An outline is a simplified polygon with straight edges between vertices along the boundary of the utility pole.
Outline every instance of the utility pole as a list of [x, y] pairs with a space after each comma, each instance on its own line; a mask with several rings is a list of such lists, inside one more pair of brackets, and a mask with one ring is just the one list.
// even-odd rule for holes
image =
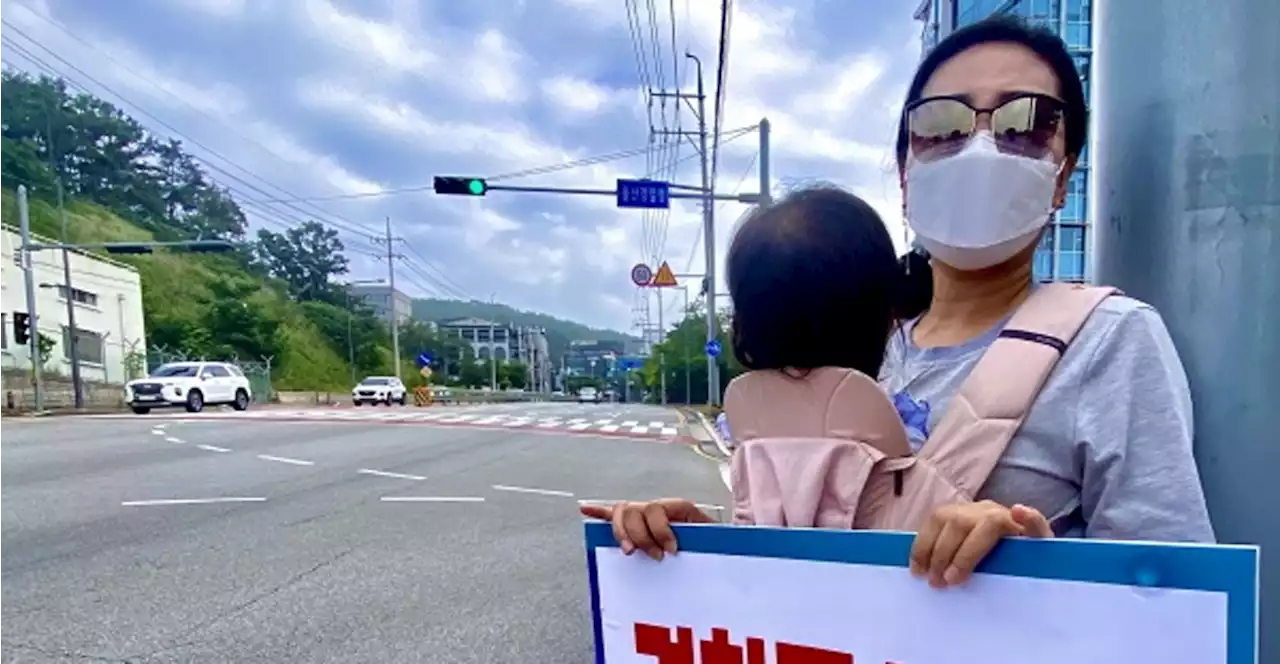
[[32, 384], [34, 392], [34, 404], [36, 412], [43, 411], [42, 360], [40, 350], [38, 320], [36, 308], [36, 281], [34, 273], [33, 258], [30, 248], [31, 243], [28, 193], [25, 185], [18, 185], [17, 190], [18, 206], [19, 210], [21, 243], [20, 252], [24, 277], [29, 330], [29, 354], [32, 365]]
[[770, 152], [770, 142], [771, 124], [767, 118], [762, 118], [758, 127], [759, 137], [759, 151], [758, 160], [760, 187], [758, 205], [763, 206], [770, 205], [772, 201], [771, 193]]
[[[698, 121], [698, 135], [701, 171], [701, 189], [699, 193], [702, 200], [703, 214], [704, 249], [706, 265], [705, 276], [707, 287], [706, 338], [708, 342], [718, 338], [717, 312], [714, 305], [715, 297], [716, 261], [714, 221], [714, 203], [716, 199], [709, 171], [710, 155], [707, 144], [708, 136], [705, 109], [705, 92], [702, 61], [690, 52], [685, 55], [697, 64], [697, 92], [694, 98], [697, 102], [696, 114]], [[708, 387], [707, 404], [718, 406], [720, 387], [717, 358], [708, 355]], [[677, 92], [675, 96], [683, 98], [688, 96]]]
[[396, 305], [396, 293], [394, 261], [395, 257], [394, 248], [395, 239], [392, 235], [390, 216], [385, 219], [385, 240], [387, 251], [386, 258], [388, 266], [388, 280], [389, 284], [388, 299], [388, 315], [393, 347], [394, 374], [396, 378], [401, 378], [401, 356], [399, 340], [399, 326], [398, 313]]
[[[84, 408], [84, 403], [78, 346], [79, 330], [76, 324], [74, 294], [69, 249], [64, 246], [62, 250], [64, 281], [62, 288], [66, 290], [62, 294], [66, 301], [68, 324], [68, 340], [74, 407], [78, 410]], [[64, 205], [64, 194], [60, 176], [56, 181], [57, 204], [61, 225], [61, 239], [64, 244], [68, 243], [68, 228]]]
[[1186, 371], [1194, 406], [1194, 450], [1216, 538], [1221, 543], [1256, 544], [1262, 548], [1257, 662], [1280, 662], [1280, 537], [1275, 510], [1263, 507], [1280, 503], [1274, 471], [1280, 464], [1275, 432], [1280, 429], [1280, 410], [1246, 396], [1280, 394], [1280, 346], [1276, 339], [1280, 321], [1280, 264], [1273, 254], [1280, 231], [1280, 145], [1277, 141], [1276, 111], [1280, 106], [1280, 52], [1272, 26], [1280, 25], [1280, 4], [1272, 0], [1162, 0], [1156, 12], [1150, 2], [1094, 2], [1093, 98], [1106, 100], [1096, 107], [1095, 181], [1107, 184], [1093, 189], [1095, 223], [1085, 228], [1095, 235], [1097, 279], [1155, 306], [1163, 316]]
[[[490, 320], [489, 333], [490, 350], [489, 357], [491, 385], [491, 391], [497, 392], [496, 351], [497, 347], [495, 334], [496, 330], [495, 323], [491, 316]], [[491, 295], [490, 303], [496, 312], [496, 293]]]
[[[68, 345], [73, 393], [73, 403], [76, 410], [84, 408], [78, 347], [79, 330], [76, 325], [72, 278], [70, 262], [70, 251], [64, 246], [62, 250], [62, 257], [64, 277], [62, 286], [67, 307], [68, 331], [65, 336]], [[68, 230], [61, 173], [57, 165], [52, 119], [52, 112], [47, 117], [47, 142], [49, 166], [55, 177], [57, 207], [61, 228], [61, 241], [64, 245], [68, 244]]]

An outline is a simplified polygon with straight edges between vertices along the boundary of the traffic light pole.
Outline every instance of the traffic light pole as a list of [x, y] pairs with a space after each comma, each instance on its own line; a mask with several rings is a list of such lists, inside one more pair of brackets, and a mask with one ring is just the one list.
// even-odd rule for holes
[[[531, 193], [617, 196], [616, 189], [571, 188], [504, 185], [488, 185], [487, 191], [503, 191]], [[694, 191], [684, 192], [674, 190], [680, 185], [671, 185], [673, 190], [669, 194], [669, 199], [713, 200], [738, 202], [748, 204], [754, 204], [759, 202], [759, 194], [750, 193], [734, 194], [716, 194], [709, 196], [702, 193], [697, 193], [697, 187]]]
[[31, 360], [34, 395], [34, 407], [37, 412], [43, 410], [43, 397], [40, 350], [35, 288], [36, 288], [31, 250], [28, 194], [25, 185], [19, 185], [17, 191], [20, 225], [20, 234], [22, 246], [19, 248], [24, 276], [29, 329], [29, 356]]

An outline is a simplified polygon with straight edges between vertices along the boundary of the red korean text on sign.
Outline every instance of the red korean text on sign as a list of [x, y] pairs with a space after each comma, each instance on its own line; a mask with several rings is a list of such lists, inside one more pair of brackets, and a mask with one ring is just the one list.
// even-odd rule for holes
[[[677, 627], [673, 630], [666, 626], [635, 623], [636, 654], [656, 657], [654, 664], [769, 664], [766, 658], [766, 641], [761, 637], [748, 637], [742, 646], [731, 643], [727, 629], [713, 627], [710, 639], [698, 639], [696, 650], [692, 627]], [[774, 664], [854, 664], [854, 655], [850, 653], [781, 641], [774, 644]], [[884, 664], [898, 664], [893, 661]]]

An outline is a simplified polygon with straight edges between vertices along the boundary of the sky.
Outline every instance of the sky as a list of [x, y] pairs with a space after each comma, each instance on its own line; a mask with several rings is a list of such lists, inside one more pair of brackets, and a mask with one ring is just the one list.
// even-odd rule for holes
[[[158, 135], [176, 137], [244, 206], [252, 227], [275, 230], [313, 218], [339, 230], [351, 260], [350, 280], [387, 278], [386, 245], [375, 243], [390, 219], [398, 287], [412, 295], [491, 301], [636, 334], [641, 310], [656, 325], [659, 307], [653, 289], [637, 290], [628, 277], [634, 264], [668, 261], [677, 275], [706, 273], [700, 204], [680, 199], [667, 212], [618, 209], [612, 196], [491, 192], [485, 197], [437, 196], [429, 189], [434, 175], [481, 176], [497, 184], [613, 190], [617, 178], [654, 177], [693, 187], [701, 183], [700, 161], [693, 136], [650, 137], [650, 129], [689, 133], [699, 126], [692, 97], [682, 106], [647, 89], [696, 94], [698, 77], [690, 52], [703, 61], [707, 126], [714, 128], [720, 8], [716, 0], [10, 0], [4, 3], [5, 38], [42, 62], [36, 63], [5, 43], [4, 66], [57, 74], [124, 109]], [[902, 248], [901, 196], [890, 150], [903, 95], [920, 53], [920, 24], [910, 18], [919, 0], [733, 0], [715, 179], [718, 194], [759, 192], [760, 133], [734, 131], [769, 119], [771, 191], [776, 196], [801, 183], [820, 181], [844, 186], [873, 204]], [[726, 200], [714, 206], [720, 291], [724, 293], [722, 261], [746, 204]], [[665, 290], [664, 323], [679, 317], [685, 292]], [[679, 278], [696, 298], [699, 279]], [[585, 167], [556, 168], [586, 159]]]

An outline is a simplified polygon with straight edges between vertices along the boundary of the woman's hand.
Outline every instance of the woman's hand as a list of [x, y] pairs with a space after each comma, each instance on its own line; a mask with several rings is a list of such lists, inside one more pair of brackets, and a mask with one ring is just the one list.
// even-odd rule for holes
[[697, 508], [693, 502], [683, 499], [670, 498], [644, 502], [620, 502], [612, 506], [583, 504], [579, 506], [581, 513], [588, 517], [611, 521], [614, 535], [623, 553], [628, 555], [639, 548], [655, 560], [661, 560], [666, 553], [675, 553], [677, 549], [675, 534], [670, 527], [670, 523], [714, 523], [713, 519]]
[[917, 577], [927, 577], [932, 587], [939, 588], [960, 584], [967, 580], [981, 560], [987, 556], [1001, 538], [1009, 536], [1049, 538], [1055, 536], [1046, 518], [1035, 509], [1020, 505], [1008, 508], [989, 500], [976, 503], [949, 505], [938, 508], [920, 529], [911, 549], [910, 560], [910, 572]]

